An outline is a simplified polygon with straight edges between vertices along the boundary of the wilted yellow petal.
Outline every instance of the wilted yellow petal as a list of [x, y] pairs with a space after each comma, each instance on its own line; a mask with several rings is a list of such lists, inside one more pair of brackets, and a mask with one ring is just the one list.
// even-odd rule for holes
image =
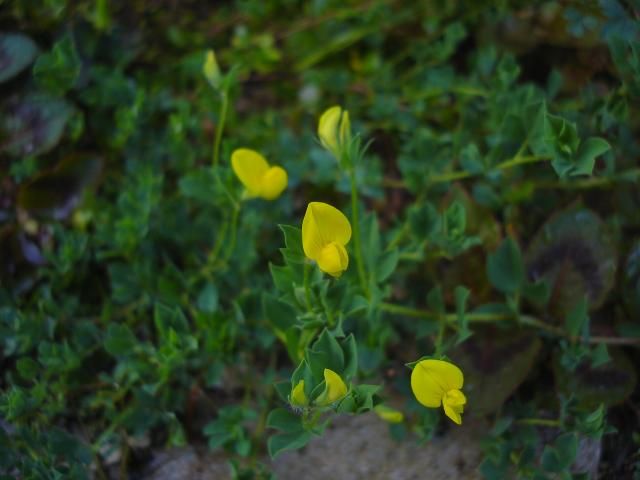
[[321, 250], [319, 257], [317, 259], [318, 267], [323, 271], [335, 277], [339, 277], [348, 267], [349, 262], [348, 255], [344, 246], [336, 242], [332, 242]]
[[323, 146], [335, 154], [338, 150], [338, 125], [340, 121], [342, 110], [340, 106], [333, 106], [326, 110], [320, 117], [318, 125], [318, 136]]
[[429, 359], [418, 362], [414, 367], [411, 377], [411, 384], [412, 390], [418, 402], [427, 407], [435, 408], [440, 406], [443, 398], [448, 390], [461, 389], [463, 385], [463, 375], [460, 369], [456, 366], [448, 362], [440, 360]]
[[339, 375], [334, 371], [324, 368], [325, 389], [315, 402], [321, 406], [327, 406], [343, 398], [347, 393], [347, 386]]
[[391, 408], [381, 404], [380, 404], [373, 408], [377, 415], [383, 420], [390, 423], [400, 423], [404, 420], [404, 416], [402, 412]]
[[272, 200], [278, 197], [283, 192], [287, 185], [288, 181], [288, 177], [286, 171], [282, 168], [278, 166], [271, 166], [263, 176], [261, 180], [261, 185], [260, 196], [268, 200]]
[[264, 157], [254, 150], [243, 148], [235, 150], [232, 154], [231, 159], [232, 168], [235, 173], [241, 182], [252, 196], [260, 196], [262, 187], [262, 179], [269, 169], [269, 165]]
[[308, 405], [308, 400], [305, 394], [304, 388], [305, 384], [304, 380], [300, 380], [296, 386], [292, 390], [290, 397], [290, 401], [292, 405], [302, 407]]
[[348, 220], [344, 214], [333, 206], [320, 202], [311, 202], [308, 206], [303, 220], [302, 229], [302, 235], [303, 249], [306, 256], [312, 260], [318, 261], [324, 248], [332, 242], [345, 246], [351, 238], [351, 226]]

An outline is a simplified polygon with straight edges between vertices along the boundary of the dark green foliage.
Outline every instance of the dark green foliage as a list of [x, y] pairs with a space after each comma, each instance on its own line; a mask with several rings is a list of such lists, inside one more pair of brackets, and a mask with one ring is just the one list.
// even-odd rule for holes
[[[598, 439], [610, 430], [611, 405], [634, 414], [640, 305], [638, 158], [639, 154], [640, 29], [634, 2], [494, 2], [292, 1], [170, 2], [61, 0], [0, 2], [0, 451], [0, 479], [89, 479], [111, 455], [122, 459], [121, 472], [140, 468], [139, 441], [150, 441], [149, 450], [204, 441], [230, 455], [237, 478], [267, 478], [257, 459], [304, 446], [339, 414], [364, 414], [388, 397], [404, 399], [402, 435], [439, 436], [442, 413], [416, 405], [408, 385], [411, 370], [398, 368], [422, 356], [450, 358], [464, 371], [465, 416], [486, 415], [494, 424], [483, 445], [485, 456], [479, 471], [487, 478], [571, 478], [582, 437]], [[305, 257], [300, 230], [306, 206], [311, 201], [329, 202], [349, 217], [354, 235], [346, 247], [350, 266], [340, 278], [329, 277]], [[252, 147], [288, 172], [288, 189], [273, 202], [247, 197], [229, 162], [233, 150]], [[346, 155], [336, 160], [317, 140], [317, 118], [332, 104], [348, 109], [353, 137]], [[326, 367], [344, 380], [348, 394], [330, 405], [290, 406], [291, 389], [302, 379], [311, 403], [324, 393]], [[218, 69], [202, 72], [208, 49], [215, 50]]]

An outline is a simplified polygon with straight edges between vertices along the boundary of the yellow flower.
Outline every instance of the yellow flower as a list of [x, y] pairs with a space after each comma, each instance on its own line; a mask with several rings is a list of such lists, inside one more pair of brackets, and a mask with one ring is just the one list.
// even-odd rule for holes
[[436, 408], [442, 405], [447, 416], [457, 424], [461, 424], [461, 417], [467, 397], [460, 391], [463, 385], [463, 374], [458, 367], [446, 361], [430, 359], [420, 361], [415, 365], [411, 375], [411, 388], [419, 403], [427, 407]]
[[343, 398], [347, 393], [347, 386], [339, 375], [330, 369], [324, 368], [325, 389], [322, 393], [316, 400], [316, 404], [320, 406], [327, 406]]
[[208, 50], [206, 56], [205, 61], [203, 65], [203, 72], [207, 80], [213, 88], [219, 88], [222, 78], [221, 74], [216, 58], [215, 54], [213, 50]]
[[402, 412], [391, 408], [386, 406], [382, 404], [378, 404], [374, 409], [375, 413], [383, 420], [390, 423], [400, 423], [404, 420], [404, 416]]
[[305, 394], [304, 388], [305, 384], [304, 380], [300, 380], [296, 386], [292, 390], [290, 397], [290, 401], [293, 406], [299, 407], [303, 407], [308, 404], [308, 400]]
[[282, 168], [278, 166], [270, 166], [264, 157], [256, 151], [244, 148], [240, 148], [235, 150], [232, 154], [231, 161], [233, 170], [250, 195], [254, 197], [261, 197], [267, 200], [272, 200], [276, 198], [283, 192], [287, 185], [288, 179], [286, 171]]
[[351, 226], [345, 215], [333, 206], [320, 202], [311, 202], [308, 206], [302, 223], [302, 240], [304, 253], [310, 259], [316, 261], [321, 270], [335, 277], [339, 277], [348, 267], [349, 259], [345, 246], [351, 238]]
[[351, 141], [351, 133], [349, 116], [348, 111], [344, 110], [339, 106], [333, 106], [326, 110], [320, 117], [318, 127], [318, 135], [322, 145], [334, 155], [338, 159], [340, 159], [342, 149]]

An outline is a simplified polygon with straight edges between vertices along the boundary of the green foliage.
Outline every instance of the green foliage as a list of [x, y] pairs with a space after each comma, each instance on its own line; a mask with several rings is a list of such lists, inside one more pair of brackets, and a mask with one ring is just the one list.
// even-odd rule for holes
[[[525, 5], [521, 2], [307, 2], [276, 1], [196, 2], [149, 11], [142, 2], [44, 0], [3, 3], [0, 42], [0, 478], [90, 478], [112, 457], [121, 458], [120, 472], [141, 467], [135, 446], [144, 439], [153, 449], [202, 441], [230, 456], [236, 478], [269, 478], [259, 459], [304, 447], [340, 415], [367, 413], [387, 398], [396, 398], [406, 420], [393, 433], [426, 441], [440, 434], [441, 412], [419, 406], [409, 388], [410, 372], [397, 369], [421, 357], [449, 358], [464, 372], [465, 416], [487, 416], [494, 423], [483, 442], [484, 456], [480, 469], [485, 478], [572, 478], [584, 437], [600, 441], [621, 411], [631, 415], [637, 377], [640, 300], [638, 99], [640, 95], [640, 30], [635, 9], [616, 0]], [[353, 233], [345, 247], [350, 265], [340, 278], [324, 274], [304, 253], [301, 225], [307, 203], [328, 202], [347, 216]], [[233, 150], [252, 147], [288, 173], [288, 189], [273, 202], [247, 196], [229, 161]], [[348, 109], [351, 129], [339, 152], [327, 152], [318, 140], [317, 119], [332, 104]], [[347, 391], [330, 401], [325, 368], [337, 375]], [[305, 403], [293, 404], [292, 391], [303, 379]], [[617, 464], [606, 447], [604, 462]]]

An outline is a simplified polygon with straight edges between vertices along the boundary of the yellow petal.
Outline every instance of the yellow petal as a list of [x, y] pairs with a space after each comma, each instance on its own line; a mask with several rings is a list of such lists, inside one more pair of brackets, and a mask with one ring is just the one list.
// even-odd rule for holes
[[447, 392], [443, 398], [442, 401], [445, 413], [449, 418], [459, 425], [461, 424], [461, 415], [463, 412], [464, 406], [466, 403], [466, 398], [463, 393], [459, 390], [454, 389]]
[[349, 222], [345, 215], [333, 206], [320, 202], [311, 202], [308, 206], [303, 220], [302, 229], [302, 235], [303, 249], [306, 256], [312, 260], [318, 260], [324, 247], [333, 242], [337, 243], [344, 246], [348, 243], [351, 237], [351, 227]]
[[335, 154], [338, 149], [338, 126], [340, 119], [342, 110], [340, 106], [333, 106], [326, 110], [320, 117], [318, 127], [318, 136], [323, 146]]
[[269, 168], [262, 178], [261, 183], [260, 196], [268, 200], [272, 200], [278, 197], [284, 190], [287, 186], [288, 180], [287, 172], [282, 168], [278, 166], [274, 166]]
[[431, 359], [427, 359], [416, 364], [412, 372], [411, 379], [411, 384], [412, 390], [418, 402], [427, 407], [435, 408], [440, 406], [443, 396], [450, 390], [457, 389], [461, 389], [463, 384], [463, 375], [459, 368], [449, 362]]
[[296, 386], [292, 390], [290, 397], [290, 401], [292, 405], [302, 407], [308, 405], [308, 400], [305, 394], [304, 388], [305, 384], [304, 380], [300, 380]]
[[262, 188], [262, 179], [269, 169], [269, 165], [264, 157], [259, 153], [253, 150], [244, 148], [234, 150], [231, 157], [232, 169], [241, 182], [252, 196], [259, 196]]
[[404, 416], [402, 412], [391, 408], [381, 404], [380, 404], [373, 408], [375, 412], [382, 420], [391, 423], [400, 423], [404, 420]]
[[320, 255], [317, 259], [318, 267], [323, 271], [335, 277], [339, 277], [348, 267], [349, 262], [348, 255], [344, 246], [335, 242], [331, 242], [330, 244], [324, 247], [320, 253]]
[[343, 398], [347, 393], [347, 386], [337, 373], [329, 369], [324, 368], [325, 389], [315, 402], [321, 406], [327, 406]]

